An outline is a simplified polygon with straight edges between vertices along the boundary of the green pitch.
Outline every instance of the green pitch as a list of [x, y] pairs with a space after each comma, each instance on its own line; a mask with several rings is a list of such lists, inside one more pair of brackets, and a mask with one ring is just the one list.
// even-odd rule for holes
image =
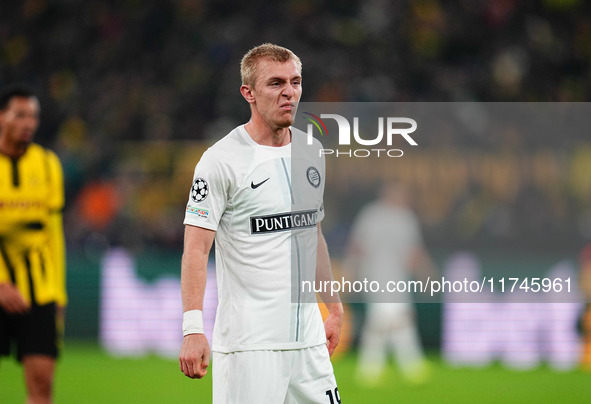
[[[339, 389], [343, 403], [371, 404], [376, 403], [517, 403], [587, 403], [591, 394], [591, 374], [582, 371], [558, 372], [545, 368], [521, 372], [507, 370], [498, 365], [476, 370], [449, 368], [436, 359], [431, 359], [431, 378], [424, 385], [410, 385], [404, 382], [394, 367], [390, 367], [382, 384], [373, 388], [365, 388], [357, 384], [354, 377], [355, 359], [351, 356], [336, 359], [334, 363]], [[211, 379], [209, 374], [204, 380], [190, 380], [180, 373], [177, 361], [151, 357], [136, 359], [115, 359], [108, 356], [94, 345], [69, 342], [57, 369], [55, 399], [56, 404], [153, 403], [157, 404], [178, 403], [211, 403]], [[0, 402], [4, 404], [19, 404], [24, 402], [24, 390], [20, 366], [12, 359], [5, 358], [0, 363]]]

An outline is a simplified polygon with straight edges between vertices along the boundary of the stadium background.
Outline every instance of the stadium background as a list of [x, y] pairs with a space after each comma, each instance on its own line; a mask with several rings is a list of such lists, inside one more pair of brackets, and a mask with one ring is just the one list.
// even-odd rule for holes
[[[101, 295], [101, 261], [109, 248], [122, 247], [134, 258], [137, 277], [148, 285], [163, 277], [179, 275], [183, 211], [194, 164], [207, 146], [248, 117], [248, 108], [239, 95], [238, 59], [251, 47], [268, 40], [292, 48], [304, 62], [304, 101], [326, 101], [467, 101], [588, 102], [591, 90], [591, 6], [582, 0], [513, 1], [509, 0], [444, 2], [433, 0], [407, 1], [289, 1], [278, 4], [230, 1], [219, 4], [203, 1], [109, 1], [25, 0], [0, 4], [0, 85], [15, 81], [26, 81], [40, 92], [43, 122], [36, 139], [56, 151], [64, 164], [67, 202], [65, 221], [68, 249], [68, 288], [70, 299], [67, 321], [66, 350], [58, 373], [57, 402], [151, 401], [174, 402], [192, 397], [205, 388], [176, 374], [176, 362], [150, 356], [132, 360], [111, 357], [98, 347]], [[591, 140], [564, 132], [547, 139], [528, 138], [514, 133], [496, 139], [457, 139], [453, 133], [424, 142], [416, 159], [378, 168], [344, 171], [335, 160], [328, 160], [327, 219], [323, 226], [335, 261], [339, 263], [354, 213], [374, 196], [379, 182], [396, 171], [414, 185], [415, 208], [423, 223], [427, 246], [441, 267], [452, 253], [461, 250], [476, 253], [486, 267], [500, 255], [507, 261], [498, 266], [549, 268], [564, 258], [576, 264], [577, 254], [591, 238]], [[340, 389], [350, 402], [431, 401], [497, 401], [581, 402], [590, 391], [584, 371], [558, 373], [543, 366], [527, 372], [515, 372], [498, 365], [476, 370], [450, 368], [440, 361], [441, 305], [420, 305], [418, 315], [425, 345], [433, 352], [434, 372], [431, 382], [416, 389], [403, 384], [392, 369], [392, 382], [375, 390], [365, 390], [353, 381], [354, 357], [344, 355], [335, 363]], [[23, 395], [17, 366], [4, 360], [0, 366], [0, 393], [14, 403]], [[569, 397], [552, 395], [556, 388]]]

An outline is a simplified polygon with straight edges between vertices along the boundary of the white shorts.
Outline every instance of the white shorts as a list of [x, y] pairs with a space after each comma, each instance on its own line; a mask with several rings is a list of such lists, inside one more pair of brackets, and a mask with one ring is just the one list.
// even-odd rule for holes
[[307, 403], [330, 404], [339, 404], [341, 401], [328, 351], [325, 344], [313, 347], [294, 350], [265, 350], [228, 353], [213, 352], [212, 361], [213, 391], [213, 404], [302, 404]]

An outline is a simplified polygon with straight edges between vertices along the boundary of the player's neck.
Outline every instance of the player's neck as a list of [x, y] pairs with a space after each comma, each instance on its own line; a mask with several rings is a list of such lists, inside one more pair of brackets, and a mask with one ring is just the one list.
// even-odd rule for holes
[[291, 133], [289, 127], [273, 129], [263, 122], [258, 122], [252, 118], [244, 127], [249, 135], [257, 144], [265, 146], [280, 147], [287, 145], [291, 142]]
[[9, 141], [5, 136], [0, 136], [0, 153], [5, 155], [9, 158], [16, 159], [20, 158], [26, 152], [27, 148], [26, 146], [22, 146], [18, 143], [14, 143]]

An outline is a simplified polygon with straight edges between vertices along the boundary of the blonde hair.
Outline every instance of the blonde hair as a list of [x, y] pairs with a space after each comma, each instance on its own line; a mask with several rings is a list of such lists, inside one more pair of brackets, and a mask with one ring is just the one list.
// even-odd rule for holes
[[246, 53], [242, 59], [240, 66], [242, 83], [244, 85], [254, 86], [256, 79], [257, 67], [260, 60], [266, 59], [275, 62], [286, 62], [293, 59], [301, 72], [302, 64], [298, 56], [297, 56], [289, 49], [269, 43], [265, 43], [252, 49]]

